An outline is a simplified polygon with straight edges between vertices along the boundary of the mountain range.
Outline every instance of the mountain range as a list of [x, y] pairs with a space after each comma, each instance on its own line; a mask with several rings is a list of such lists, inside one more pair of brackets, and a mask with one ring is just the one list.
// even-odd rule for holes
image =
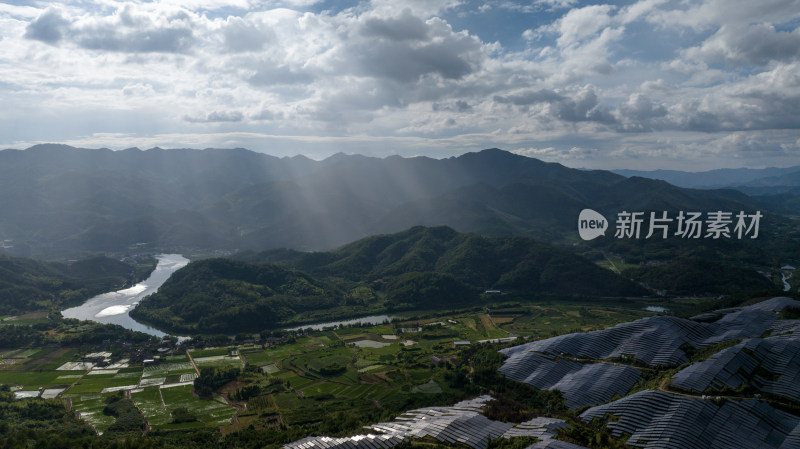
[[[381, 159], [355, 155], [338, 154], [319, 162], [303, 157], [279, 158], [242, 149], [96, 150], [48, 144], [22, 150], [0, 150], [0, 238], [11, 254], [50, 258], [84, 252], [125, 251], [131, 248], [174, 251], [291, 248], [302, 250], [328, 250], [369, 235], [396, 232], [418, 225], [433, 226], [446, 225], [463, 232], [475, 232], [490, 236], [524, 236], [547, 242], [569, 245], [577, 242], [576, 219], [581, 209], [591, 208], [607, 215], [623, 210], [763, 210], [783, 229], [791, 229], [791, 223], [779, 215], [787, 212], [779, 201], [768, 207], [739, 191], [683, 189], [661, 181], [637, 177], [626, 177], [606, 171], [577, 170], [495, 149], [443, 159], [390, 157]], [[614, 244], [609, 237], [597, 239], [595, 246]]]

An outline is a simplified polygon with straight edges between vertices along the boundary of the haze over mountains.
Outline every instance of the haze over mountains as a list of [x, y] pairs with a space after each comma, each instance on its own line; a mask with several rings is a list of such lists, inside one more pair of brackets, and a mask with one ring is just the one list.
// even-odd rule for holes
[[795, 187], [800, 186], [800, 165], [791, 167], [779, 168], [774, 167], [759, 169], [742, 168], [738, 169], [721, 169], [699, 172], [689, 172], [673, 170], [654, 170], [650, 171], [636, 170], [611, 170], [615, 173], [628, 177], [635, 176], [663, 180], [680, 187], [693, 188], [732, 188], [739, 189], [758, 186], [778, 188], [785, 187]]
[[[172, 150], [94, 150], [47, 144], [20, 151], [0, 150], [0, 236], [16, 255], [51, 257], [83, 251], [121, 251], [137, 244], [160, 249], [266, 249], [282, 247], [309, 250], [330, 249], [368, 235], [400, 231], [416, 225], [448, 225], [457, 230], [493, 235], [522, 235], [545, 241], [567, 243], [576, 240], [575, 222], [578, 212], [586, 206], [607, 214], [623, 210], [752, 210], [765, 205], [742, 193], [730, 190], [688, 190], [659, 181], [635, 177], [629, 178], [606, 171], [582, 171], [494, 149], [446, 159], [388, 157], [384, 159], [339, 154], [319, 162], [303, 157], [279, 158], [242, 149]], [[784, 212], [785, 206], [774, 204], [773, 211]]]

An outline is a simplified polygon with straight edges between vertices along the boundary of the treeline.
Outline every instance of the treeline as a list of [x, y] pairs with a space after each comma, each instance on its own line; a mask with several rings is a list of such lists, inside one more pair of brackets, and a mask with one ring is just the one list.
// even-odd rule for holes
[[117, 420], [105, 431], [113, 433], [142, 432], [147, 426], [146, 420], [130, 399], [125, 398], [121, 392], [118, 394], [110, 396], [105, 400], [107, 404], [102, 411], [106, 415], [114, 416]]
[[201, 368], [200, 375], [194, 381], [194, 391], [202, 398], [210, 398], [215, 390], [219, 389], [226, 384], [237, 379], [241, 372], [240, 368], [230, 367], [221, 367], [217, 368], [207, 367]]

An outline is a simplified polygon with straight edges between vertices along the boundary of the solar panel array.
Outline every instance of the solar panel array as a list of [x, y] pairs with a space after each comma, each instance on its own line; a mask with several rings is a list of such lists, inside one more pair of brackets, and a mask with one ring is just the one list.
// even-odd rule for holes
[[714, 323], [701, 323], [691, 320], [668, 316], [656, 316], [619, 324], [603, 330], [581, 333], [568, 334], [532, 342], [501, 350], [512, 358], [532, 352], [547, 353], [557, 355], [565, 354], [576, 357], [598, 360], [621, 357], [629, 355], [651, 366], [678, 365], [690, 361], [680, 346], [686, 344], [698, 348], [737, 338], [758, 337], [768, 330], [777, 319], [777, 315], [773, 312], [755, 309], [742, 309], [726, 315]]
[[375, 435], [369, 434], [350, 437], [333, 438], [324, 436], [320, 437], [308, 437], [298, 441], [285, 445], [284, 448], [300, 449], [388, 449], [402, 442], [405, 438], [394, 435]]
[[562, 441], [553, 439], [558, 429], [566, 428], [570, 426], [563, 420], [555, 418], [542, 417], [538, 417], [517, 425], [506, 432], [503, 437], [508, 438], [522, 436], [529, 436], [534, 437], [540, 440], [525, 449], [585, 449], [585, 447]]
[[759, 448], [800, 449], [800, 418], [774, 408], [765, 402], [752, 399], [738, 401], [725, 399], [719, 406], [713, 401], [658, 391], [646, 390], [607, 404], [588, 409], [580, 416], [586, 421], [611, 415], [615, 418], [607, 423], [614, 437], [630, 434], [626, 444], [635, 447], [645, 447], [649, 449], [720, 449]]
[[800, 401], [800, 338], [779, 336], [765, 339], [757, 338], [746, 340], [739, 344], [721, 351], [704, 361], [693, 364], [675, 374], [672, 384], [683, 389], [701, 392], [708, 391], [715, 392], [720, 391], [726, 386], [733, 389], [738, 388], [746, 382], [760, 391], [777, 395]]
[[502, 436], [506, 438], [519, 437], [523, 436], [534, 437], [541, 439], [548, 439], [555, 435], [557, 430], [570, 427], [565, 421], [557, 418], [543, 417], [538, 417], [533, 419], [516, 425], [505, 432]]
[[597, 363], [586, 363], [558, 358], [551, 354], [528, 353], [525, 357], [510, 358], [498, 371], [510, 379], [526, 383], [543, 390], [560, 390], [563, 394], [567, 407], [574, 408], [606, 402], [617, 394], [625, 395], [642, 377], [639, 370], [628, 366], [601, 362]]
[[800, 338], [800, 320], [779, 320], [773, 323], [773, 324], [770, 328], [772, 335], [782, 335], [795, 338]]
[[[689, 319], [666, 316], [656, 316], [616, 325], [606, 329], [592, 332], [568, 334], [500, 350], [509, 357], [498, 371], [510, 379], [530, 384], [536, 388], [562, 391], [568, 407], [573, 408], [606, 402], [616, 394], [625, 395], [641, 378], [640, 370], [630, 366], [603, 362], [587, 363], [587, 359], [594, 361], [617, 358], [626, 361], [632, 357], [651, 366], [678, 365], [690, 361], [681, 347], [687, 344], [698, 349], [734, 339], [759, 337], [767, 331], [785, 334], [788, 338], [756, 345], [764, 354], [748, 358], [746, 351], [738, 355], [732, 350], [718, 354], [709, 361], [693, 365], [676, 375], [673, 384], [687, 390], [704, 391], [708, 388], [719, 390], [726, 385], [734, 389], [750, 378], [760, 365], [772, 373], [781, 373], [780, 379], [756, 377], [753, 383], [763, 391], [800, 400], [800, 375], [800, 357], [797, 340], [788, 337], [800, 334], [800, 320], [780, 320], [778, 312], [789, 306], [800, 307], [800, 302], [786, 297], [776, 297], [750, 306], [722, 310]], [[695, 319], [713, 320], [713, 322], [699, 322]]]
[[489, 440], [498, 438], [515, 425], [491, 420], [477, 412], [435, 407], [412, 411], [400, 416], [391, 422], [377, 424], [368, 428], [377, 432], [391, 434], [400, 434], [408, 437], [417, 438], [432, 437], [440, 441], [451, 443], [461, 442], [475, 449], [484, 449], [488, 444]]
[[515, 346], [501, 351], [510, 357], [508, 362], [535, 352], [556, 355], [565, 355], [596, 360], [631, 356], [651, 366], [678, 365], [690, 361], [680, 346], [686, 344], [699, 348], [738, 338], [759, 337], [778, 321], [777, 312], [788, 306], [800, 307], [800, 302], [790, 298], [778, 297], [750, 306], [732, 310], [714, 322], [706, 323], [669, 316], [656, 316], [619, 324], [606, 329], [589, 332], [568, 334]]
[[439, 441], [451, 443], [463, 443], [475, 449], [484, 449], [492, 439], [503, 437], [532, 436], [541, 439], [529, 449], [586, 449], [576, 445], [546, 445], [556, 434], [557, 429], [568, 426], [565, 421], [553, 418], [537, 418], [518, 425], [491, 420], [482, 415], [482, 408], [492, 399], [488, 394], [474, 399], [458, 403], [451, 407], [431, 407], [412, 410], [397, 417], [394, 421], [364, 427], [375, 433], [340, 438], [322, 437], [309, 437], [283, 446], [288, 449], [388, 449], [408, 438], [418, 438], [431, 437]]

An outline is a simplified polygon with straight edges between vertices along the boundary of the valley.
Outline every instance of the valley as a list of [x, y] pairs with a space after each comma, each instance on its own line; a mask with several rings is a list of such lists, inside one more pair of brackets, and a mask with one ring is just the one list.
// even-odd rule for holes
[[[612, 218], [621, 209], [648, 211], [752, 211], [765, 204], [736, 191], [683, 189], [655, 180], [567, 168], [493, 149], [443, 160], [337, 156], [321, 161], [273, 158], [243, 150], [198, 152], [130, 149], [120, 152], [42, 145], [20, 154], [0, 152], [13, 167], [37, 167], [44, 176], [27, 188], [45, 197], [56, 194], [50, 176], [68, 167], [80, 192], [61, 201], [24, 200], [9, 190], [0, 194], [14, 212], [0, 217], [4, 255], [0, 256], [0, 383], [0, 443], [27, 448], [25, 441], [51, 441], [54, 447], [118, 448], [123, 440], [138, 448], [424, 448], [432, 445], [464, 449], [505, 449], [667, 447], [679, 440], [682, 447], [730, 446], [742, 436], [724, 424], [727, 416], [747, 432], [751, 447], [792, 448], [800, 438], [800, 400], [791, 387], [800, 375], [797, 359], [798, 220], [784, 208], [764, 209], [758, 239], [615, 238], [612, 232], [591, 241], [577, 239], [576, 216], [589, 206]], [[199, 186], [186, 167], [187, 163], [218, 175]], [[54, 216], [96, 216], [90, 229], [82, 221], [48, 219]], [[93, 190], [91, 186], [114, 178], [114, 188]]]

